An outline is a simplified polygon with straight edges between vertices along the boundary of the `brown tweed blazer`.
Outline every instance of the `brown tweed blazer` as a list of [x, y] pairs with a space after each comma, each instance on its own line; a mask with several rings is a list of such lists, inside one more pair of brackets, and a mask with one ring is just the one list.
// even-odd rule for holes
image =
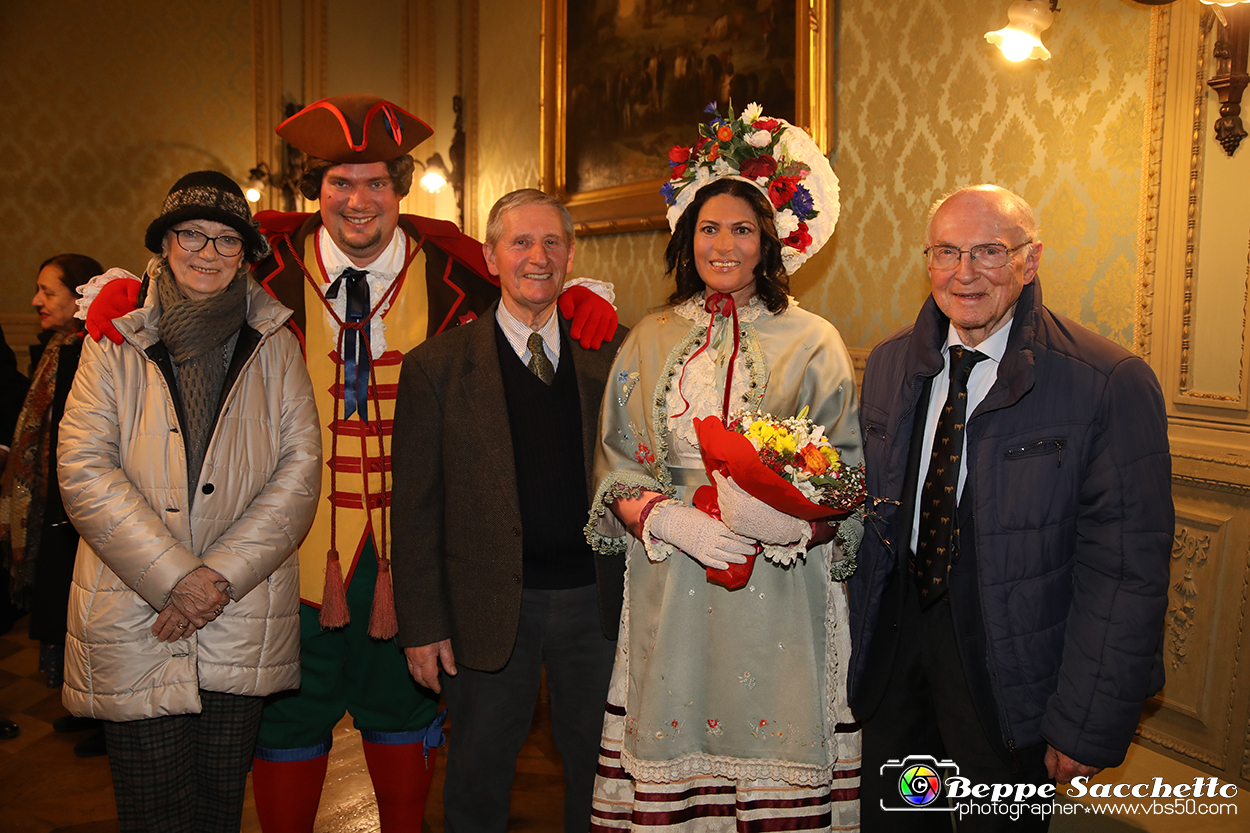
[[[398, 388], [393, 439], [393, 575], [401, 647], [421, 646], [451, 638], [457, 664], [484, 671], [496, 671], [508, 661], [516, 635], [522, 593], [522, 534], [511, 433], [494, 331], [495, 304], [479, 319], [428, 340], [405, 355]], [[586, 350], [570, 338], [571, 354], [560, 357], [574, 362], [582, 412], [582, 438], [588, 497], [592, 490], [591, 474], [598, 438], [598, 414], [614, 356], [626, 333], [620, 326], [614, 339], [597, 350]], [[623, 597], [624, 556], [595, 556], [601, 622], [606, 636], [615, 639]], [[560, 319], [561, 330], [567, 335], [568, 321]]]

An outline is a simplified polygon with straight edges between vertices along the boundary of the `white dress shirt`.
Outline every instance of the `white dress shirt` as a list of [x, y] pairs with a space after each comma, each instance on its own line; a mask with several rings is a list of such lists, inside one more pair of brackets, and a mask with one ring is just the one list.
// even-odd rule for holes
[[542, 336], [544, 343], [544, 351], [551, 362], [553, 370], [558, 370], [560, 354], [560, 331], [555, 305], [552, 306], [546, 322], [536, 330], [518, 320], [507, 308], [501, 299], [497, 308], [496, 319], [507, 340], [523, 363], [528, 365], [532, 355], [528, 347], [528, 340], [531, 333], [536, 331]]
[[[320, 257], [330, 282], [317, 288], [323, 295], [347, 267], [361, 269], [367, 273], [370, 308], [374, 307], [387, 293], [403, 268], [407, 253], [406, 234], [397, 227], [389, 244], [371, 263], [364, 267], [357, 267], [337, 246], [323, 225], [318, 232], [318, 240]], [[391, 304], [388, 299], [371, 319], [369, 336], [372, 359], [376, 360], [382, 356], [387, 347], [383, 317]], [[344, 288], [334, 299], [329, 299], [330, 306], [342, 321], [346, 319], [347, 292]], [[338, 333], [338, 325], [328, 310], [323, 312], [331, 332]]]

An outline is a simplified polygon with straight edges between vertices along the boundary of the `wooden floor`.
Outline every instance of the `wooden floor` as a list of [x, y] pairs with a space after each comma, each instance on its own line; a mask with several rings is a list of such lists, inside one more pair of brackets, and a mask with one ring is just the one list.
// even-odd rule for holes
[[[10, 633], [0, 637], [0, 716], [17, 721], [23, 730], [18, 738], [0, 741], [0, 833], [114, 833], [118, 830], [107, 758], [75, 759], [71, 747], [86, 735], [53, 733], [51, 722], [67, 712], [61, 707], [59, 690], [48, 690], [37, 668], [37, 644], [25, 638], [27, 621], [21, 619]], [[547, 694], [543, 687], [530, 736], [518, 760], [509, 831], [557, 831], [562, 829], [562, 789], [560, 761], [550, 737]], [[315, 829], [316, 833], [373, 833], [380, 828], [359, 737], [347, 718], [335, 731], [329, 769]], [[1155, 815], [1121, 815], [1057, 814], [1051, 823], [1051, 833], [1175, 833], [1199, 829], [1206, 833], [1243, 833], [1250, 815], [1250, 792], [1236, 796], [1236, 815], [1190, 817]], [[1191, 783], [1194, 777], [1206, 774], [1135, 744], [1122, 767], [1104, 772], [1099, 781], [1135, 784], [1161, 775], [1167, 783]], [[440, 754], [425, 818], [425, 831], [443, 831], [441, 795], [444, 773]], [[243, 833], [261, 833], [249, 784], [242, 825]], [[453, 725], [447, 735], [454, 740]]]
[[[27, 638], [27, 623], [24, 618], [6, 635], [0, 637], [0, 716], [16, 721], [23, 730], [18, 738], [0, 741], [0, 830], [4, 833], [116, 833], [118, 829], [107, 757], [83, 760], [75, 758], [71, 749], [85, 734], [55, 734], [51, 722], [67, 713], [60, 703], [60, 691], [47, 689], [43, 675], [38, 672], [38, 645]], [[562, 827], [562, 785], [560, 760], [550, 737], [546, 688], [541, 693], [529, 739], [520, 756], [512, 794], [511, 831], [559, 831]], [[360, 740], [347, 717], [335, 731], [329, 769], [315, 829], [316, 833], [373, 833], [380, 829]], [[425, 830], [437, 833], [443, 830], [441, 794], [444, 778], [443, 759], [440, 754], [425, 818]], [[242, 828], [243, 833], [260, 833], [249, 778]], [[446, 733], [454, 738], [454, 725]]]

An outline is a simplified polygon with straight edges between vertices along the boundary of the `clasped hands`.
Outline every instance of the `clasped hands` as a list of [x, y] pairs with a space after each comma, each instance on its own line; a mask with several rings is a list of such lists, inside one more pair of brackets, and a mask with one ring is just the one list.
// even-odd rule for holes
[[650, 521], [650, 534], [677, 547], [705, 566], [715, 569], [727, 569], [729, 564], [742, 564], [755, 550], [756, 542], [779, 545], [791, 544], [802, 539], [809, 529], [808, 522], [778, 511], [742, 490], [733, 480], [715, 471], [713, 476], [717, 489], [717, 500], [721, 516], [718, 520], [695, 508], [679, 504], [666, 504], [655, 509]]
[[198, 629], [215, 620], [231, 600], [228, 594], [229, 582], [217, 572], [203, 565], [185, 576], [172, 590], [168, 604], [159, 614], [151, 630], [160, 642], [170, 642], [185, 638]]

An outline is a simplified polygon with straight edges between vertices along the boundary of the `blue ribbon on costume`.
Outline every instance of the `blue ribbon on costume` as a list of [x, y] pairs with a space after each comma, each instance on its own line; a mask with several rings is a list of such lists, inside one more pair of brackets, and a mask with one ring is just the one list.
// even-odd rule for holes
[[429, 749], [440, 747], [444, 745], [446, 741], [442, 728], [448, 713], [447, 709], [441, 709], [429, 726], [425, 731], [425, 735], [422, 741], [423, 749], [423, 754], [428, 762]]
[[385, 732], [369, 730], [361, 730], [362, 738], [371, 743], [389, 745], [409, 745], [421, 742], [423, 754], [428, 769], [428, 758], [430, 750], [444, 745], [446, 741], [442, 728], [447, 718], [447, 709], [442, 709], [428, 726], [419, 730], [404, 732]]
[[325, 296], [328, 300], [336, 298], [345, 281], [347, 286], [346, 311], [346, 322], [343, 347], [345, 420], [358, 411], [363, 422], [368, 423], [368, 392], [370, 353], [368, 339], [363, 323], [370, 312], [367, 272], [349, 267], [330, 285]]

